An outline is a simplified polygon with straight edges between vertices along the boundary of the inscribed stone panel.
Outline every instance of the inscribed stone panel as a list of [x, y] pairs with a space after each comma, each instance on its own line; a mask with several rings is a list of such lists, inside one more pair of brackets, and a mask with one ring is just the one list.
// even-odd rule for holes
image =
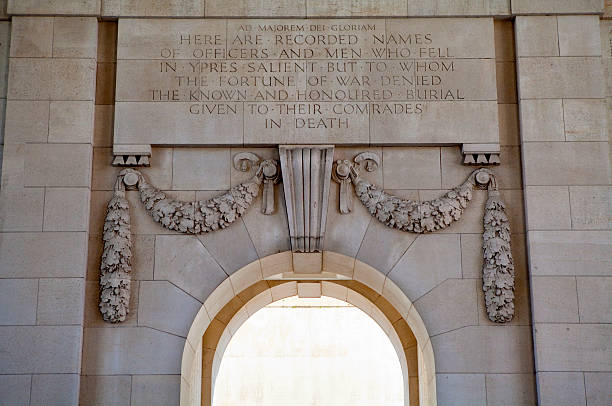
[[499, 143], [493, 19], [415, 19], [321, 20], [189, 20], [121, 19], [118, 25], [115, 144], [231, 145], [250, 144], [332, 143], [343, 144], [389, 143], [395, 144]]

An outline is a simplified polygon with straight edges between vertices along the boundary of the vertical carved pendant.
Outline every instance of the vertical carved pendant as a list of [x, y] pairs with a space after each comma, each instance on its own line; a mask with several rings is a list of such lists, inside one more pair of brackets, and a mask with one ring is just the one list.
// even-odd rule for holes
[[279, 152], [280, 156], [291, 243], [293, 252], [315, 252], [322, 251], [326, 220], [331, 173], [333, 161], [333, 146], [279, 146]]

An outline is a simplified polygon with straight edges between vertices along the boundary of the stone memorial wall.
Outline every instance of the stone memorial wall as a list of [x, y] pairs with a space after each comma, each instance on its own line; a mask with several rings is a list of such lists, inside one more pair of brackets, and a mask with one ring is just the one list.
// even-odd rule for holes
[[335, 144], [427, 144], [498, 143], [498, 123], [493, 19], [461, 19], [243, 20], [144, 20], [126, 19], [120, 21], [118, 34], [115, 144], [173, 144], [177, 145], [330, 143]]

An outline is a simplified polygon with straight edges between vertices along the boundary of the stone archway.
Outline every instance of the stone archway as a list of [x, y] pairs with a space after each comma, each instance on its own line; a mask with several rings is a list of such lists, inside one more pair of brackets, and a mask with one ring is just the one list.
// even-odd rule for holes
[[420, 316], [406, 295], [385, 275], [364, 263], [337, 253], [327, 251], [318, 255], [323, 264], [321, 273], [300, 273], [304, 258], [290, 252], [275, 254], [256, 261], [235, 272], [215, 289], [205, 302], [192, 323], [184, 348], [181, 369], [181, 406], [211, 405], [215, 376], [224, 351], [231, 337], [250, 316], [268, 304], [283, 298], [298, 295], [298, 284], [319, 284], [322, 295], [332, 297], [349, 302], [370, 315], [383, 329], [396, 349], [402, 368], [404, 379], [406, 405], [436, 405], [435, 368], [433, 352], [426, 328]]

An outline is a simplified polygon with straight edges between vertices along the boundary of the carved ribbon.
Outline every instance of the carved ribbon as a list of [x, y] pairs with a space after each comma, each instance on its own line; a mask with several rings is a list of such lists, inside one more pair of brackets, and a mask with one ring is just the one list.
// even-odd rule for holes
[[[473, 171], [464, 183], [436, 199], [422, 202], [399, 198], [390, 194], [361, 178], [358, 171], [357, 165], [350, 165], [349, 175], [357, 196], [373, 217], [389, 227], [412, 233], [428, 233], [443, 229], [459, 219], [471, 200], [473, 187], [488, 188], [488, 198], [485, 208], [483, 242], [483, 289], [488, 317], [491, 321], [503, 323], [512, 320], [514, 313], [514, 285], [515, 271], [510, 246], [510, 232], [509, 221], [505, 211], [505, 206], [501, 200], [494, 174], [491, 170], [483, 168]], [[339, 161], [338, 167], [347, 163]], [[346, 178], [342, 181], [347, 182]]]
[[259, 193], [261, 184], [267, 185], [262, 210], [266, 214], [270, 214], [274, 209], [273, 183], [279, 178], [277, 161], [266, 160], [261, 162], [255, 175], [249, 180], [234, 187], [225, 193], [205, 201], [184, 202], [170, 198], [163, 192], [148, 183], [143, 174], [134, 169], [126, 169], [120, 172], [117, 179], [113, 198], [109, 201], [104, 227], [104, 249], [101, 262], [100, 291], [100, 301], [99, 306], [104, 320], [115, 323], [126, 320], [129, 309], [131, 271], [131, 245], [129, 203], [125, 197], [126, 187], [138, 189], [142, 203], [153, 219], [167, 229], [189, 234], [202, 234], [225, 228], [234, 222], [245, 213]]

